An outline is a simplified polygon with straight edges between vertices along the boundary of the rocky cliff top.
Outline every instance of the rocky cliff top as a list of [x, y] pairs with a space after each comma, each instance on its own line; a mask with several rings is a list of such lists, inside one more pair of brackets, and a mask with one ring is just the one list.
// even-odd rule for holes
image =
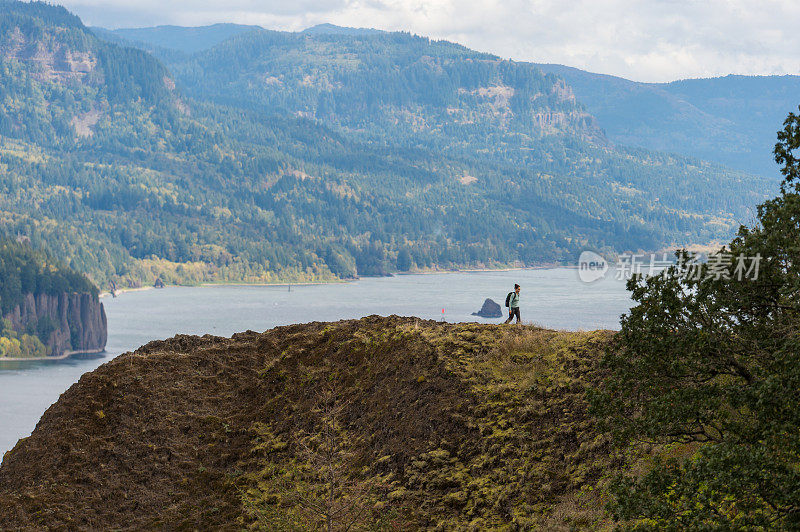
[[[0, 528], [218, 528], [250, 526], [272, 530], [293, 523], [320, 524], [321, 512], [338, 508], [339, 525], [353, 520], [359, 528], [381, 526], [427, 527], [560, 526], [573, 518], [596, 524], [602, 520], [602, 505], [592, 490], [612, 465], [606, 442], [587, 413], [583, 390], [595, 379], [595, 362], [610, 333], [564, 333], [529, 327], [439, 323], [410, 318], [372, 316], [361, 320], [280, 327], [263, 333], [245, 332], [231, 338], [182, 336], [151, 343], [119, 357], [82, 377], [45, 413], [33, 434], [7, 453], [0, 469]], [[337, 479], [333, 498], [328, 498], [328, 471]]]

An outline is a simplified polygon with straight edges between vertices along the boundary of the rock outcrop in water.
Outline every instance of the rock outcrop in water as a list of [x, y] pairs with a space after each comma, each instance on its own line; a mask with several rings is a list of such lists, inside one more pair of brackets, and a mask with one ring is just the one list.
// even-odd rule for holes
[[[496, 325], [438, 323], [411, 318], [373, 316], [359, 320], [286, 326], [259, 333], [248, 331], [229, 338], [184, 336], [149, 343], [133, 353], [126, 353], [85, 375], [46, 411], [33, 433], [5, 455], [0, 471], [0, 530], [88, 529], [235, 529], [264, 530], [321, 528], [319, 509], [358, 507], [356, 529], [560, 529], [608, 527], [603, 491], [616, 465], [610, 445], [587, 410], [586, 390], [601, 377], [596, 365], [611, 336], [606, 332], [565, 333], [526, 326], [508, 328]], [[333, 493], [326, 478], [330, 470], [338, 477]], [[332, 523], [336, 530], [348, 518], [342, 511]]]
[[488, 297], [484, 302], [481, 309], [478, 312], [472, 313], [472, 315], [487, 318], [495, 318], [503, 316], [502, 309], [500, 305]]
[[33, 330], [45, 336], [40, 338], [45, 345], [50, 348], [50, 356], [60, 356], [69, 351], [101, 351], [105, 346], [107, 338], [107, 322], [103, 305], [93, 293], [65, 293], [54, 295], [42, 293], [35, 295], [27, 293], [21, 303], [12, 309], [4, 318], [10, 320], [13, 328], [18, 331]]

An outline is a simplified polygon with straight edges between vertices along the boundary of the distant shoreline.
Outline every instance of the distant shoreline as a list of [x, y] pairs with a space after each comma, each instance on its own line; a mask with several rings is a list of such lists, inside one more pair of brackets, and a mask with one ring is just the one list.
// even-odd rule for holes
[[65, 351], [62, 355], [56, 356], [32, 357], [16, 358], [18, 357], [0, 357], [0, 362], [34, 361], [63, 360], [77, 354], [95, 354], [104, 352], [105, 348], [97, 348], [95, 349], [75, 350], [69, 351]]
[[[195, 286], [315, 286], [337, 284], [343, 284], [355, 282], [365, 278], [389, 278], [398, 276], [419, 275], [431, 275], [461, 273], [503, 272], [548, 269], [565, 269], [576, 268], [576, 266], [545, 265], [543, 266], [497, 268], [453, 269], [444, 269], [400, 272], [396, 272], [386, 275], [366, 275], [352, 279], [339, 279], [330, 281], [316, 282], [288, 282], [266, 283], [226, 282], [211, 282], [201, 283]], [[168, 285], [171, 286], [191, 286], [189, 285]]]
[[530, 266], [518, 267], [496, 268], [453, 269], [442, 269], [404, 272], [398, 272], [391, 275], [430, 275], [456, 273], [481, 273], [504, 272], [534, 270], [551, 269], [573, 269], [577, 266], [553, 264], [551, 265]]
[[[122, 288], [115, 291], [116, 295], [118, 295], [129, 292], [133, 292], [149, 290], [156, 288], [148, 285], [143, 287], [129, 288]], [[100, 292], [98, 296], [100, 298], [112, 296], [112, 293], [108, 291]]]
[[[288, 282], [266, 283], [227, 282], [211, 282], [201, 283], [195, 286], [205, 287], [216, 286], [270, 286], [274, 287], [289, 286], [316, 286], [336, 284], [341, 284], [353, 282], [359, 280], [358, 278], [354, 279], [341, 279], [329, 281], [315, 282]], [[188, 286], [186, 285], [168, 285], [171, 286]]]
[[[241, 282], [205, 282], [197, 284], [178, 285], [174, 284], [167, 284], [164, 288], [173, 287], [219, 287], [223, 286], [246, 287], [278, 287], [301, 286], [317, 286], [352, 283], [367, 278], [388, 278], [398, 276], [421, 275], [435, 275], [459, 273], [484, 273], [552, 269], [576, 269], [574, 265], [547, 264], [549, 265], [499, 268], [451, 269], [432, 269], [419, 271], [395, 272], [388, 275], [366, 275], [352, 279], [338, 279], [329, 281], [307, 282], [283, 282], [267, 283], [259, 282], [255, 283]], [[116, 291], [116, 295], [133, 292], [155, 289], [154, 285], [134, 288], [122, 288]], [[110, 292], [106, 291], [99, 294], [100, 298], [111, 296]]]

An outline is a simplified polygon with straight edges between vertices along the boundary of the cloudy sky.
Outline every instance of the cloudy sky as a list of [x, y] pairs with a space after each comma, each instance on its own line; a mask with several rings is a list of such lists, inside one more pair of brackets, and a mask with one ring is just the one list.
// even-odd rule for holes
[[640, 81], [663, 81], [730, 74], [800, 74], [800, 1], [790, 0], [225, 0], [62, 0], [63, 5], [82, 17], [85, 23], [112, 28], [167, 24], [196, 25], [225, 22], [261, 25], [265, 28], [294, 31], [325, 22], [346, 26], [399, 30], [458, 42], [475, 49], [518, 60], [564, 64], [592, 71], [617, 75]]

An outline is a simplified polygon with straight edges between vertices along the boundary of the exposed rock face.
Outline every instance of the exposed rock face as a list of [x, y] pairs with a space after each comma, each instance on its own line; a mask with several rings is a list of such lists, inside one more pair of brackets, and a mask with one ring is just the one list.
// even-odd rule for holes
[[488, 318], [495, 318], [503, 316], [502, 310], [500, 305], [488, 297], [484, 302], [482, 308], [477, 312], [471, 314], [473, 315]]
[[0, 57], [7, 60], [16, 60], [36, 64], [39, 68], [32, 73], [37, 79], [63, 82], [72, 81], [84, 81], [87, 75], [96, 71], [98, 60], [96, 54], [89, 51], [80, 51], [71, 49], [68, 45], [60, 43], [52, 43], [48, 45], [27, 38], [18, 27], [10, 32], [5, 46], [0, 46]]
[[107, 321], [103, 306], [96, 297], [88, 293], [63, 293], [58, 295], [38, 294], [40, 295], [27, 294], [23, 302], [3, 317], [10, 320], [15, 330], [22, 331], [31, 326], [35, 328], [39, 325], [41, 320], [50, 320], [53, 327], [47, 338], [40, 338], [50, 349], [50, 356], [59, 356], [68, 351], [87, 351], [102, 350], [105, 346], [107, 338]]

